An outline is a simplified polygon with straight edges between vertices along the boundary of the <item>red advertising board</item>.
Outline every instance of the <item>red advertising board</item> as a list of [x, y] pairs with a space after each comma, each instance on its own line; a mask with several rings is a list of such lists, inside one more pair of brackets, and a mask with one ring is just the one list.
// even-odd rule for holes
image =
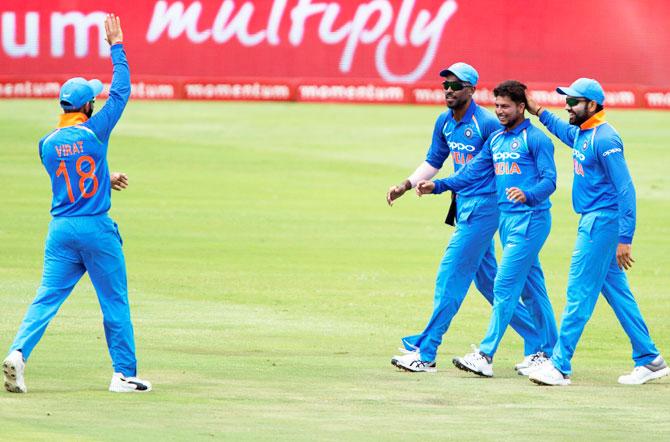
[[587, 2], [548, 0], [379, 0], [357, 1], [335, 0], [283, 0], [139, 1], [116, 0], [80, 1], [3, 0], [0, 9], [0, 96], [53, 96], [55, 84], [73, 75], [94, 76], [109, 81], [109, 52], [102, 25], [105, 13], [113, 12], [121, 16], [137, 98], [233, 99], [426, 103], [440, 101], [438, 72], [454, 61], [466, 61], [478, 69], [482, 83], [479, 96], [485, 97], [495, 83], [512, 77], [536, 86], [547, 103], [557, 99], [551, 90], [582, 76], [594, 77], [606, 86], [608, 106], [670, 108], [670, 2], [663, 0], [591, 0]]

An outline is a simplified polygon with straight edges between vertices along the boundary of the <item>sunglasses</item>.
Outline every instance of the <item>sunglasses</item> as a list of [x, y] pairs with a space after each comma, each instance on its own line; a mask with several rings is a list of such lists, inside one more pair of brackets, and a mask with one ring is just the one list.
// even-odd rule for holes
[[444, 81], [442, 84], [445, 91], [449, 89], [450, 89], [455, 92], [462, 90], [466, 87], [472, 86], [468, 83], [467, 83], [459, 81]]
[[588, 100], [581, 98], [577, 98], [570, 97], [566, 98], [566, 104], [571, 107], [573, 107], [577, 105], [581, 102], [583, 102], [588, 101]]

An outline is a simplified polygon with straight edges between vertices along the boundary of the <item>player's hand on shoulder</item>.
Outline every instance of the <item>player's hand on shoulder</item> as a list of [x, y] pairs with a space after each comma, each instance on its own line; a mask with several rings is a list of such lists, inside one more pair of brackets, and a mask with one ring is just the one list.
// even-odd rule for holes
[[112, 172], [110, 175], [111, 186], [113, 190], [120, 191], [128, 187], [128, 177], [125, 173], [121, 172]]
[[416, 192], [418, 196], [420, 196], [424, 194], [431, 194], [435, 187], [435, 183], [433, 181], [429, 180], [422, 180], [417, 183], [416, 188]]
[[105, 23], [106, 41], [111, 45], [122, 43], [123, 39], [123, 35], [120, 22], [120, 18], [116, 15], [109, 13], [106, 18]]
[[532, 98], [532, 94], [527, 90], [525, 92], [527, 104], [527, 111], [533, 115], [538, 115], [538, 111], [542, 108], [541, 107], [537, 102], [536, 100]]

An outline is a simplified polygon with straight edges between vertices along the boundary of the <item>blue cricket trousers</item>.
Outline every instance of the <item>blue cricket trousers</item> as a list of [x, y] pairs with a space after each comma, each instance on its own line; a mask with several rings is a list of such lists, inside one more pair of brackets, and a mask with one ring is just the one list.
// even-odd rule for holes
[[[430, 361], [435, 360], [437, 350], [453, 318], [458, 311], [474, 278], [475, 285], [489, 303], [493, 303], [494, 295], [493, 289], [497, 266], [494, 253], [493, 238], [498, 225], [499, 213], [496, 194], [465, 198], [459, 195], [457, 210], [457, 225], [438, 269], [434, 299], [434, 311], [425, 329], [421, 334], [405, 337], [402, 341], [406, 349], [411, 350], [419, 349], [423, 360]], [[518, 302], [510, 324], [524, 338], [526, 355], [540, 351], [540, 339], [534, 328], [532, 319], [524, 306]]]
[[494, 283], [494, 299], [491, 320], [486, 335], [480, 345], [479, 350], [488, 356], [493, 357], [510, 322], [520, 297], [531, 315], [535, 329], [539, 335], [541, 342], [540, 350], [550, 355], [557, 340], [557, 329], [553, 310], [546, 289], [538, 255], [549, 233], [551, 226], [551, 216], [549, 210], [521, 212], [501, 212], [499, 232], [503, 246], [503, 254]]
[[10, 350], [21, 350], [26, 361], [44, 333], [49, 323], [81, 277], [87, 271], [95, 288], [102, 311], [105, 335], [114, 370], [128, 376], [136, 376], [136, 364], [134, 338], [127, 293], [127, 285], [125, 261], [122, 249], [122, 242], [117, 226], [107, 214], [93, 216], [69, 217], [54, 217], [50, 223], [45, 247], [44, 266], [42, 280], [36, 296], [25, 316]]
[[625, 272], [618, 267], [616, 259], [619, 231], [619, 214], [615, 211], [597, 211], [583, 214], [579, 223], [577, 238], [571, 261], [567, 290], [567, 301], [562, 317], [559, 338], [553, 353], [552, 362], [557, 369], [567, 375], [571, 374], [571, 359], [586, 324], [593, 312], [600, 292], [602, 292], [632, 344], [632, 357], [636, 366], [647, 365], [660, 354], [650, 336], [641, 313], [630, 289]]

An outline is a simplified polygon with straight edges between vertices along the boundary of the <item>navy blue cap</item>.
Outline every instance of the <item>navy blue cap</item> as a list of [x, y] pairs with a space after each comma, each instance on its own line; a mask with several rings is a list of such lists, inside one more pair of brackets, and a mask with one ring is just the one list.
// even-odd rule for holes
[[479, 76], [478, 72], [471, 66], [463, 62], [457, 62], [445, 69], [440, 72], [440, 76], [445, 77], [450, 74], [454, 75], [460, 80], [468, 83], [472, 85], [472, 86], [476, 86]]
[[81, 77], [77, 77], [67, 80], [62, 86], [60, 92], [60, 104], [63, 109], [67, 111], [75, 110], [80, 108], [93, 99], [102, 92], [103, 88], [101, 81], [97, 79], [87, 80]]
[[594, 101], [601, 105], [603, 105], [605, 99], [604, 90], [598, 81], [588, 78], [579, 78], [568, 87], [559, 87], [555, 90], [560, 94], [578, 98], [585, 98], [589, 100]]

